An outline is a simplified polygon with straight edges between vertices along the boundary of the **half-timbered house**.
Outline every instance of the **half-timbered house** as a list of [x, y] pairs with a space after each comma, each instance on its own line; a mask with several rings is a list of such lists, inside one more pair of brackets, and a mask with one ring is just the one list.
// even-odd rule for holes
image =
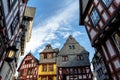
[[88, 34], [91, 44], [102, 56], [104, 61], [105, 61], [105, 65], [109, 74], [110, 78], [110, 79], [115, 80], [119, 80], [120, 78], [120, 0], [80, 0], [80, 25], [85, 25], [86, 30]]
[[0, 0], [0, 75], [2, 78], [2, 80], [8, 80], [8, 79], [12, 80], [12, 75], [13, 77], [16, 71], [18, 59], [20, 52], [20, 42], [21, 34], [20, 25], [22, 21], [24, 11], [26, 7], [27, 1], [29, 0]]
[[93, 80], [92, 77], [93, 77], [92, 74], [90, 67], [89, 54], [89, 52], [84, 49], [74, 38], [70, 35], [66, 41], [64, 45], [60, 51], [57, 56], [57, 80]]
[[92, 60], [92, 61], [94, 72], [96, 76], [97, 80], [109, 80], [110, 78], [108, 74], [107, 70], [105, 66], [105, 63], [100, 53], [99, 52], [95, 52], [94, 56]]
[[40, 62], [38, 72], [38, 77], [39, 75], [38, 80], [57, 80], [57, 71], [56, 58], [57, 54], [59, 51], [59, 49], [58, 48], [54, 49], [52, 47], [49, 43], [48, 46], [47, 44], [45, 48], [40, 54]]
[[21, 63], [18, 69], [18, 78], [16, 79], [21, 80], [37, 80], [38, 78], [38, 68], [39, 60], [32, 55], [32, 53], [28, 53], [24, 58]]

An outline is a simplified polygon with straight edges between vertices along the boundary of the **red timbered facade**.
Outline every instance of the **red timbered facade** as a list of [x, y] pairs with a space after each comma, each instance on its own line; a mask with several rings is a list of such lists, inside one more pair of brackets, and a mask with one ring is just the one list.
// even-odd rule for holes
[[92, 45], [97, 51], [101, 53], [102, 56], [104, 61], [105, 61], [105, 65], [109, 74], [110, 79], [115, 80], [119, 80], [120, 78], [120, 0], [85, 0], [80, 0], [80, 13], [81, 11], [80, 18], [80, 24], [84, 24], [90, 40]]
[[18, 69], [18, 78], [16, 79], [21, 80], [37, 80], [38, 76], [38, 65], [39, 61], [30, 53], [28, 53], [24, 58], [21, 63]]

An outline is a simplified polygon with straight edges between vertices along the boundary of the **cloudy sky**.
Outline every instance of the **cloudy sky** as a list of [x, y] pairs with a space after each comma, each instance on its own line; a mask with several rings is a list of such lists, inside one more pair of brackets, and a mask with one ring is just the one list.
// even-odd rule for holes
[[[53, 48], [57, 48], [61, 49], [63, 46], [65, 42], [69, 35], [72, 35], [79, 43], [82, 46], [88, 51], [90, 52], [90, 61], [92, 58], [94, 53], [94, 49], [92, 48], [88, 37], [84, 26], [80, 26], [79, 23], [79, 0], [29, 0], [28, 5], [36, 8], [36, 13], [35, 15], [33, 27], [32, 34], [29, 44], [28, 42], [26, 45], [25, 55], [29, 52], [31, 51], [34, 56], [39, 59], [39, 54], [45, 47], [48, 43], [52, 45]], [[23, 58], [22, 56], [21, 59]]]

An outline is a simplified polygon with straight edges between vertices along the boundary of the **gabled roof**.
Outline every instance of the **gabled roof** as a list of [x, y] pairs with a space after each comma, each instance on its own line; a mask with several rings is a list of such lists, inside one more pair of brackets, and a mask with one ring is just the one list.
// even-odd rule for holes
[[[83, 53], [87, 53], [89, 52], [85, 50], [75, 39], [76, 38], [71, 37], [73, 36], [71, 34], [66, 41], [64, 45], [60, 51], [58, 55], [62, 55], [73, 54], [78, 54]], [[74, 45], [75, 47], [75, 49], [74, 50], [69, 48], [69, 46], [71, 46]]]
[[60, 50], [56, 48], [57, 49], [53, 49], [51, 45], [52, 44], [48, 44], [48, 46], [47, 44], [45, 48], [41, 53], [54, 52], [56, 52]]
[[[57, 59], [57, 66], [60, 67], [79, 67], [82, 66], [80, 67], [86, 66], [90, 66], [89, 56], [89, 52], [84, 49], [74, 38], [70, 35], [66, 41], [64, 45], [58, 54]], [[63, 61], [65, 55], [66, 57], [67, 55], [67, 61]], [[82, 56], [82, 59], [80, 60], [76, 59], [79, 57], [77, 56]]]
[[34, 59], [38, 66], [39, 62], [39, 60], [32, 55], [33, 54], [29, 52], [24, 58], [21, 63], [18, 69], [18, 72], [21, 67], [23, 63], [23, 61], [28, 57], [26, 56], [30, 56]]

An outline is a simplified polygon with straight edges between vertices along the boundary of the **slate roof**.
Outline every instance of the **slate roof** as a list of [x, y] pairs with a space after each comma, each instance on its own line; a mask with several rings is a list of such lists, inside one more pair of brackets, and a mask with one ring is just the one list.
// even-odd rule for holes
[[[74, 38], [70, 35], [66, 41], [64, 45], [60, 51], [58, 55], [63, 55], [72, 54], [76, 54], [87, 53], [89, 52], [85, 50]], [[74, 49], [69, 49], [70, 44], [71, 45], [75, 45], [75, 49], [73, 50]]]

